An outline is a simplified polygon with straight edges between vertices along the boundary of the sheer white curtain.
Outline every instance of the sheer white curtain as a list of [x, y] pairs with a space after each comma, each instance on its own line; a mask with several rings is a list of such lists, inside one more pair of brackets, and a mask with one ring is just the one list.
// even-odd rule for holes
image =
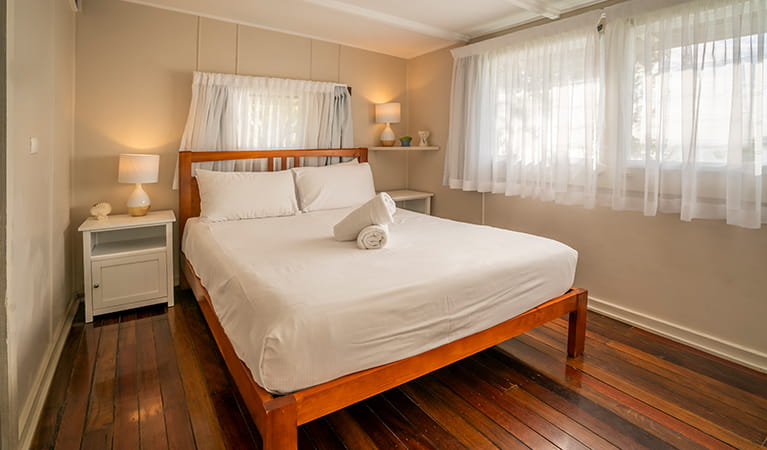
[[[210, 73], [194, 72], [191, 103], [186, 125], [179, 150], [204, 151], [307, 148], [340, 148], [353, 146], [353, 129], [350, 96], [347, 88], [334, 83]], [[197, 166], [216, 170], [239, 171], [265, 170], [266, 161], [248, 160], [201, 163]], [[325, 158], [305, 158], [304, 165], [317, 165], [325, 163]]]
[[[452, 99], [448, 148], [445, 164], [444, 183], [452, 188], [527, 196], [570, 203], [580, 203], [593, 206], [596, 194], [597, 153], [599, 141], [602, 57], [599, 51], [598, 34], [591, 26], [568, 33], [509, 45], [504, 48], [456, 58], [453, 71]], [[460, 55], [460, 48], [453, 53]]]
[[767, 159], [765, 140], [765, 19], [767, 0], [712, 0], [688, 2], [649, 11], [657, 2], [632, 1], [605, 9], [607, 21], [605, 33], [597, 32], [597, 15], [584, 15], [578, 23], [565, 21], [570, 31], [557, 33], [549, 27], [546, 38], [524, 38], [513, 35], [452, 51], [455, 57], [451, 103], [451, 125], [445, 164], [445, 184], [454, 188], [527, 196], [590, 207], [596, 204], [641, 211], [650, 216], [660, 212], [678, 212], [683, 221], [698, 218], [721, 219], [738, 226], [758, 229], [767, 219], [762, 172]]
[[765, 188], [762, 178], [763, 165], [767, 163], [765, 141], [765, 34], [767, 30], [767, 0], [718, 0], [692, 2], [654, 12], [610, 21], [606, 34], [609, 45], [609, 74], [618, 76], [612, 98], [618, 122], [607, 130], [607, 151], [617, 148], [613, 197], [613, 207], [642, 210], [647, 216], [662, 212], [680, 213], [681, 219], [687, 221], [695, 218], [726, 219], [727, 223], [749, 228], [759, 228], [767, 219], [763, 195]]

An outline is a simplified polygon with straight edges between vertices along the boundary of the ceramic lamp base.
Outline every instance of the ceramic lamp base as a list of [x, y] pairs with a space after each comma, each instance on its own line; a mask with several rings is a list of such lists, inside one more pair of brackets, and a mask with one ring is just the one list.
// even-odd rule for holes
[[127, 206], [128, 211], [131, 216], [142, 216], [146, 215], [151, 206], [150, 198], [144, 190], [141, 184], [136, 184], [136, 187], [128, 199]]
[[149, 206], [137, 207], [128, 207], [128, 213], [132, 216], [142, 216], [146, 215], [149, 210], [151, 206], [152, 205], [147, 205]]
[[393, 146], [396, 140], [396, 136], [391, 128], [389, 123], [387, 123], [385, 128], [382, 133], [380, 137], [381, 142], [382, 146]]

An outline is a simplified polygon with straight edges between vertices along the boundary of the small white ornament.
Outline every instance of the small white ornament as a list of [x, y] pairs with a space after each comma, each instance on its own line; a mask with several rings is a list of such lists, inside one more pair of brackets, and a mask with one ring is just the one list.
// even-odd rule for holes
[[418, 131], [418, 134], [420, 138], [419, 146], [429, 146], [428, 141], [429, 135], [430, 137], [430, 132], [428, 131]]
[[93, 205], [90, 210], [91, 215], [96, 217], [100, 221], [105, 220], [112, 210], [111, 204], [106, 202], [100, 202]]

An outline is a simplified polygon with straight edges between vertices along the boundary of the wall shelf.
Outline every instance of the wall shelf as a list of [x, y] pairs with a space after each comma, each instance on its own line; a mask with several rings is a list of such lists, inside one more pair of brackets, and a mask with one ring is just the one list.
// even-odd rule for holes
[[439, 146], [410, 146], [406, 147], [398, 146], [385, 147], [381, 146], [372, 146], [367, 149], [371, 151], [434, 151], [439, 150]]

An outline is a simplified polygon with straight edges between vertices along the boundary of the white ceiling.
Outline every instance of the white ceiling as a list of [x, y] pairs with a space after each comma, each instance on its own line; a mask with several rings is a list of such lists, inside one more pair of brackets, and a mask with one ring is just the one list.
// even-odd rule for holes
[[333, 42], [405, 58], [410, 58], [506, 28], [544, 18], [557, 18], [559, 14], [604, 1], [599, 0], [324, 0], [124, 0], [152, 6]]

